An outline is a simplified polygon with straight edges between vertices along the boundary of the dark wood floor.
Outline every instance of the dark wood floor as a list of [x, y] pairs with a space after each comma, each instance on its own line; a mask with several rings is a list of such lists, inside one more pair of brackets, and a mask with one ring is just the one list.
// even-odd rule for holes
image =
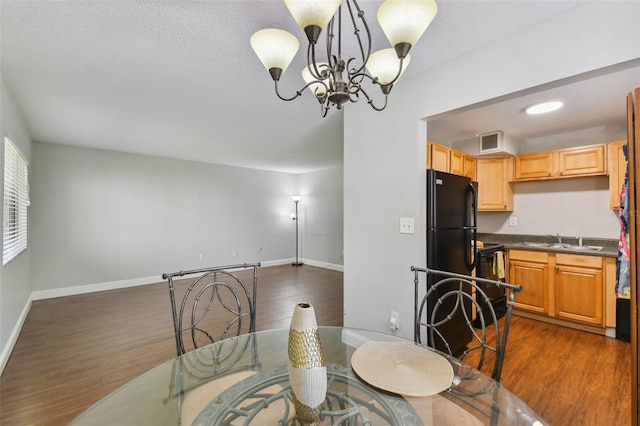
[[[87, 407], [128, 381], [153, 367], [174, 357], [175, 348], [166, 283], [34, 302], [12, 355], [0, 380], [0, 425], [64, 425]], [[630, 424], [630, 380], [631, 352], [629, 344], [600, 336], [516, 317], [513, 324], [501, 382], [554, 425]], [[260, 269], [257, 326], [258, 330], [288, 327], [294, 304], [301, 301], [311, 302], [315, 306], [318, 323], [322, 325], [342, 325], [343, 303], [342, 273], [308, 266], [296, 267], [285, 265]]]

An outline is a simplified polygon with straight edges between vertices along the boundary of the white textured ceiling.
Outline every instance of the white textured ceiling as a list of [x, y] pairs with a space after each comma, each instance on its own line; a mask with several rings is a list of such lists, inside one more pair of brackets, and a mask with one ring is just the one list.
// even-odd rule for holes
[[[24, 116], [29, 133], [34, 141], [75, 145], [207, 162], [298, 173], [339, 166], [342, 162], [342, 113], [332, 110], [325, 119], [320, 117], [317, 102], [308, 94], [293, 102], [283, 102], [275, 96], [271, 79], [249, 46], [249, 38], [255, 31], [270, 27], [285, 29], [297, 35], [303, 47], [303, 35], [280, 0], [241, 1], [70, 1], [0, 0], [0, 30], [2, 74]], [[467, 1], [439, 0], [439, 14], [411, 53], [412, 59], [405, 78], [577, 6], [581, 1]], [[302, 46], [291, 67], [283, 76], [282, 89], [291, 95], [303, 84], [298, 70], [303, 67], [305, 50]], [[372, 28], [377, 49], [385, 46], [386, 41], [373, 17], [381, 1], [360, 1]], [[360, 105], [348, 105], [344, 108], [365, 107]]]

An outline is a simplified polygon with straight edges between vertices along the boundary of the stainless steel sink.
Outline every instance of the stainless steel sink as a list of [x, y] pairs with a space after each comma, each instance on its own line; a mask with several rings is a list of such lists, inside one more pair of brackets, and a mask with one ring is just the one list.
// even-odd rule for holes
[[554, 244], [551, 243], [535, 242], [524, 242], [523, 245], [537, 247], [550, 247]]
[[567, 244], [563, 244], [563, 249], [581, 251], [600, 251], [604, 248], [602, 246], [578, 245]]
[[591, 252], [601, 251], [604, 248], [601, 246], [581, 245], [575, 244], [553, 243], [535, 242], [525, 242], [521, 244], [526, 246], [546, 248], [568, 250], [586, 252], [592, 251]]

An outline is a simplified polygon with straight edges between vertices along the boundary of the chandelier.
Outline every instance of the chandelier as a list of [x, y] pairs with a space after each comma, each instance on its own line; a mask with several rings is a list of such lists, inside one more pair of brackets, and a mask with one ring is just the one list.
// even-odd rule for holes
[[[294, 35], [279, 29], [264, 29], [253, 34], [250, 40], [252, 48], [274, 81], [276, 96], [285, 101], [291, 101], [301, 96], [305, 89], [309, 89], [320, 103], [322, 117], [333, 106], [340, 110], [346, 102], [356, 102], [363, 97], [374, 110], [381, 111], [386, 107], [388, 94], [410, 62], [409, 52], [424, 32], [437, 13], [437, 6], [434, 0], [386, 0], [377, 10], [377, 20], [392, 47], [371, 53], [371, 32], [357, 0], [284, 0], [285, 5], [308, 39], [307, 65], [302, 71], [302, 76], [306, 84], [291, 97], [286, 97], [281, 94], [278, 87], [281, 75], [285, 72], [299, 49], [298, 39]], [[346, 19], [345, 28], [353, 31], [352, 45], [356, 46], [354, 57], [343, 58], [343, 14]], [[379, 106], [364, 88], [379, 86], [385, 101]], [[324, 49], [317, 45], [321, 34], [326, 29], [326, 54], [319, 60], [316, 54]], [[343, 13], [343, 5], [348, 12]]]

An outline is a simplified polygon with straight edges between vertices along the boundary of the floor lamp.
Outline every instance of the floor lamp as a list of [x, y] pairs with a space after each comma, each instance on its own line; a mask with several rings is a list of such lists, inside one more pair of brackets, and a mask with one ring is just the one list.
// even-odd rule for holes
[[296, 259], [294, 263], [292, 263], [292, 266], [299, 266], [303, 265], [303, 263], [299, 261], [299, 256], [298, 258], [299, 253], [298, 246], [299, 237], [298, 226], [299, 221], [298, 218], [298, 203], [302, 197], [298, 196], [291, 196], [291, 199], [294, 201], [295, 205], [295, 213], [292, 217], [292, 218], [295, 222], [296, 226]]

